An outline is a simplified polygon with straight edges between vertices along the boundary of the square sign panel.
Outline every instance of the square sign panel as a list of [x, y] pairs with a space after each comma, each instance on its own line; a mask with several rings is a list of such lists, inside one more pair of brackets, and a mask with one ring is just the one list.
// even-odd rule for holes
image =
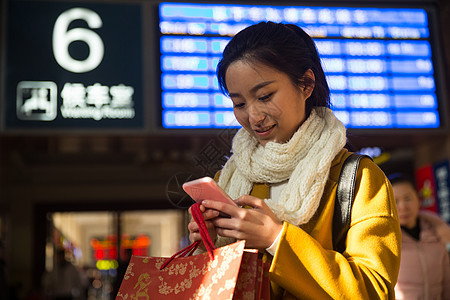
[[58, 2], [10, 1], [8, 5], [7, 38], [6, 94], [4, 115], [5, 129], [31, 130], [76, 129], [143, 129], [142, 54], [142, 37], [141, 6], [137, 4], [122, 4]]

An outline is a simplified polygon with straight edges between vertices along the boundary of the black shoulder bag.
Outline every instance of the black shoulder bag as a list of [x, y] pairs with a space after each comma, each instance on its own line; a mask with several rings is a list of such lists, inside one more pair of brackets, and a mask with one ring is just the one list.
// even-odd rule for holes
[[352, 205], [353, 205], [354, 198], [355, 180], [359, 164], [361, 158], [366, 157], [372, 160], [369, 156], [353, 153], [345, 160], [341, 170], [340, 176], [338, 181], [337, 188], [333, 220], [332, 236], [333, 240], [333, 249], [342, 253], [345, 248], [345, 242], [347, 233], [350, 227]]

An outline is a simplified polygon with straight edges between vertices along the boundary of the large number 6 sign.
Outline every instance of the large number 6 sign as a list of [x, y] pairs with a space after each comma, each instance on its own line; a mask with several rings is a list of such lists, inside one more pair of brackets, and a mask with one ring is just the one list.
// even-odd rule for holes
[[[54, 55], [56, 60], [60, 66], [69, 71], [76, 73], [88, 72], [96, 68], [102, 61], [104, 54], [104, 45], [102, 40], [98, 34], [91, 30], [84, 28], [78, 28], [68, 29], [71, 22], [78, 19], [86, 21], [90, 29], [96, 29], [102, 27], [102, 21], [99, 15], [94, 11], [84, 8], [72, 8], [62, 13], [57, 19], [54, 26], [52, 43]], [[69, 45], [75, 41], [81, 41], [87, 44], [89, 51], [88, 57], [84, 60], [77, 60], [70, 56], [69, 49]]]

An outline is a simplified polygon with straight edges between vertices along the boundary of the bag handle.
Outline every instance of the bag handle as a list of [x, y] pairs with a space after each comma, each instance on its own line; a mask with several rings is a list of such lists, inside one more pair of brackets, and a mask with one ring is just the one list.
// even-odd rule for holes
[[[211, 239], [208, 232], [204, 218], [200, 209], [200, 203], [196, 203], [191, 206], [191, 212], [194, 220], [197, 224], [199, 226], [199, 230], [201, 237], [209, 256], [212, 261], [214, 257], [213, 252], [215, 248], [214, 244]], [[191, 256], [198, 247], [202, 241], [196, 241], [191, 244], [183, 249], [179, 251], [169, 258], [160, 268], [160, 270], [164, 269], [170, 262], [176, 258], [187, 256]]]
[[[213, 241], [212, 241], [207, 229], [205, 221], [203, 217], [203, 215], [200, 209], [200, 203], [196, 203], [191, 206], [191, 212], [193, 217], [195, 221], [199, 227], [199, 231], [203, 242], [208, 253], [211, 259], [213, 259], [213, 252], [215, 248]], [[196, 243], [200, 244], [200, 240], [195, 242]]]

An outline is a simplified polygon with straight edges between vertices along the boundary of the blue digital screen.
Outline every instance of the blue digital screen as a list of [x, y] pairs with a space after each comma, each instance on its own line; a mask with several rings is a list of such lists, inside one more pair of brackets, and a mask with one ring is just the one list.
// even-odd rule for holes
[[239, 127], [233, 113], [232, 101], [220, 93], [215, 71], [223, 50], [233, 35], [252, 24], [262, 21], [293, 23], [303, 28], [314, 40], [318, 49], [331, 92], [332, 109], [337, 117], [349, 128], [438, 128], [441, 124], [439, 116], [427, 11], [423, 9], [405, 8], [314, 7], [175, 3], [161, 3], [159, 7], [160, 49], [161, 56], [162, 126], [166, 128], [216, 128]]

